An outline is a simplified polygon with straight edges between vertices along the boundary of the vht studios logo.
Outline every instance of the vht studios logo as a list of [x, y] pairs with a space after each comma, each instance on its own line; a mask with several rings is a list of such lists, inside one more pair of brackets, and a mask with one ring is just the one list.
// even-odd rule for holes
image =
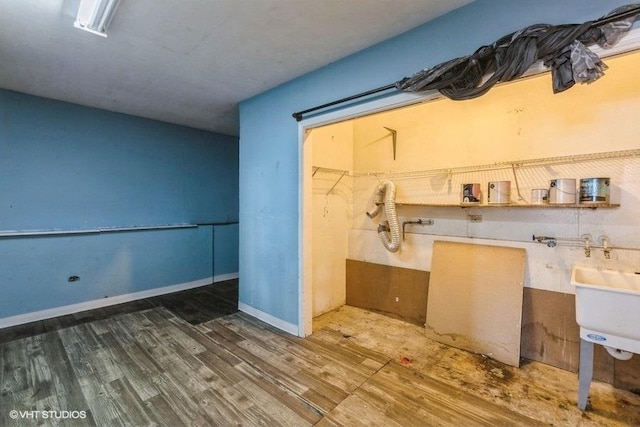
[[54, 410], [46, 411], [40, 411], [36, 410], [24, 411], [12, 410], [9, 414], [11, 419], [81, 419], [85, 419], [87, 415], [85, 411], [65, 411], [67, 410], [59, 411]]

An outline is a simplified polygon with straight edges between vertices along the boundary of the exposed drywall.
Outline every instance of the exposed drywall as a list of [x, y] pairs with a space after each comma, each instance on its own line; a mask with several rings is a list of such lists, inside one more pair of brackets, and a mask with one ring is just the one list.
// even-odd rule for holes
[[517, 367], [520, 362], [520, 348], [523, 282], [525, 263], [525, 253], [523, 249], [490, 245], [462, 244], [456, 242], [436, 241], [434, 245], [434, 255], [430, 275], [429, 294], [425, 327], [427, 337], [452, 346], [483, 354], [502, 362]]
[[[98, 228], [129, 227], [238, 222], [238, 184], [237, 139], [202, 131], [0, 90], [0, 231], [67, 230], [90, 230]], [[0, 302], [0, 318], [9, 317], [209, 278], [238, 271], [237, 248], [237, 224], [226, 226], [205, 225], [194, 228], [129, 231], [75, 235], [0, 237], [0, 282], [4, 291]], [[68, 282], [70, 276], [78, 276], [79, 280]]]

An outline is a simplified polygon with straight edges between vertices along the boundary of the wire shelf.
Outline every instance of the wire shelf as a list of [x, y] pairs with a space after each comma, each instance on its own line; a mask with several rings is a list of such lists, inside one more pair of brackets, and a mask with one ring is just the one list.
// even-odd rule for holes
[[313, 166], [313, 175], [319, 172], [331, 174], [344, 174], [351, 177], [361, 177], [372, 176], [378, 178], [394, 179], [395, 178], [418, 178], [434, 176], [449, 175], [519, 168], [535, 167], [586, 162], [615, 159], [640, 157], [640, 149], [627, 150], [585, 154], [522, 160], [507, 161], [490, 164], [413, 171], [399, 172], [363, 171], [353, 171]]

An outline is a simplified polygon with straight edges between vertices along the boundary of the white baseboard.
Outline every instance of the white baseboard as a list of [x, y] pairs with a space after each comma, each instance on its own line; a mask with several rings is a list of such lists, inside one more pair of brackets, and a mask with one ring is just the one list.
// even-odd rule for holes
[[236, 273], [232, 273], [217, 275], [213, 277], [213, 283], [220, 282], [239, 278], [239, 272], [234, 272]]
[[95, 309], [167, 294], [196, 288], [208, 285], [212, 283], [234, 279], [239, 277], [238, 272], [219, 275], [180, 284], [157, 288], [95, 300], [33, 312], [13, 316], [0, 319], [0, 329], [4, 328], [28, 323], [76, 313], [83, 311]]
[[295, 336], [299, 336], [299, 330], [298, 326], [288, 322], [282, 320], [271, 315], [239, 301], [238, 309], [243, 312], [252, 316], [264, 322]]

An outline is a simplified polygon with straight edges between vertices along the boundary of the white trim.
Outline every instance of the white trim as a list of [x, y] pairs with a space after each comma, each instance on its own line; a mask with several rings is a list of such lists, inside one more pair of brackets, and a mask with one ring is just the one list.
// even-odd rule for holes
[[[436, 99], [443, 97], [436, 91], [429, 91], [420, 94], [400, 92], [369, 101], [354, 105], [347, 105], [325, 113], [321, 112], [304, 119], [298, 123], [299, 176], [298, 187], [299, 191], [298, 222], [299, 239], [298, 248], [299, 274], [298, 278], [299, 306], [299, 336], [306, 336], [312, 334], [312, 286], [310, 273], [311, 269], [311, 238], [309, 230], [311, 230], [310, 213], [312, 208], [310, 198], [305, 198], [306, 177], [310, 176], [311, 168], [310, 144], [305, 144], [305, 138], [308, 130], [313, 128], [356, 118], [367, 115], [395, 109]], [[627, 33], [617, 44], [608, 49], [603, 49], [596, 45], [588, 47], [603, 59], [608, 57], [640, 50], [640, 28], [636, 28]], [[522, 77], [526, 77], [550, 71], [541, 62], [536, 62]], [[517, 80], [499, 84], [509, 84], [519, 81]]]
[[[312, 334], [312, 314], [313, 307], [311, 282], [312, 272], [310, 262], [304, 262], [305, 259], [311, 259], [312, 238], [311, 213], [309, 197], [312, 191], [311, 170], [312, 155], [310, 135], [307, 135], [303, 120], [298, 127], [299, 138], [298, 153], [299, 157], [298, 226], [298, 245], [299, 249], [298, 266], [299, 275], [298, 280], [298, 336], [305, 337]], [[304, 214], [308, 217], [303, 218]]]
[[281, 330], [290, 334], [294, 335], [298, 335], [298, 326], [288, 322], [282, 320], [271, 315], [239, 301], [238, 308], [239, 310]]
[[119, 304], [138, 300], [172, 293], [196, 288], [208, 285], [212, 283], [238, 278], [238, 273], [230, 273], [206, 278], [180, 284], [157, 288], [95, 300], [33, 312], [13, 316], [0, 319], [0, 329], [4, 328], [57, 317]]
[[235, 273], [230, 273], [217, 275], [213, 277], [213, 283], [225, 281], [239, 278], [239, 273], [237, 272], [233, 272]]

